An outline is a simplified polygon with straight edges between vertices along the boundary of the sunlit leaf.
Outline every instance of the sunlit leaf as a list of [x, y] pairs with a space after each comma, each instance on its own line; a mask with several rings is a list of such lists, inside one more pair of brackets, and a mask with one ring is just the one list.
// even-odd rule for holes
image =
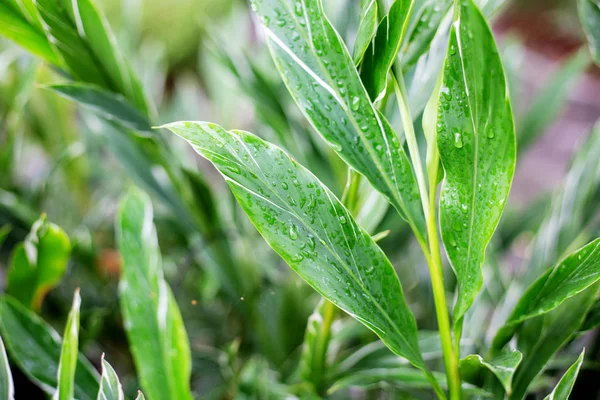
[[[15, 363], [28, 378], [48, 394], [53, 395], [58, 385], [58, 366], [61, 355], [61, 338], [50, 326], [12, 297], [4, 295], [0, 299], [0, 331], [5, 342], [8, 352]], [[75, 398], [81, 400], [95, 400], [98, 392], [100, 377], [93, 367], [80, 353], [75, 374], [74, 393]]]
[[71, 249], [69, 238], [61, 228], [46, 220], [45, 216], [43, 216], [33, 224], [31, 231], [23, 243], [18, 245], [14, 250], [7, 278], [7, 287], [6, 292], [20, 301], [26, 306], [34, 310], [39, 311], [46, 293], [57, 285], [65, 273]]
[[293, 4], [288, 0], [265, 0], [253, 2], [253, 7], [262, 20], [272, 55], [286, 85], [305, 116], [336, 152], [352, 167], [367, 178], [374, 188], [383, 193], [410, 225], [420, 241], [424, 243], [425, 225], [415, 174], [397, 136], [393, 131], [384, 117], [376, 111], [370, 100], [346, 47], [323, 13], [321, 0], [303, 0]]
[[568, 400], [570, 394], [573, 388], [583, 361], [585, 352], [585, 349], [584, 349], [574, 364], [567, 370], [558, 383], [554, 389], [549, 395], [544, 398], [544, 400]]
[[500, 354], [489, 361], [485, 361], [480, 355], [476, 354], [470, 355], [460, 360], [460, 370], [461, 378], [472, 383], [476, 383], [477, 379], [481, 377], [483, 370], [488, 370], [496, 376], [504, 388], [505, 392], [510, 394], [512, 390], [512, 379], [515, 372], [522, 359], [522, 354], [516, 350], [514, 351], [507, 351]]
[[53, 400], [69, 400], [73, 399], [75, 382], [74, 381], [78, 358], [78, 354], [80, 309], [81, 300], [78, 288], [74, 295], [72, 307], [68, 317], [67, 323], [65, 327], [61, 352], [57, 375], [58, 385], [53, 396]]
[[354, 45], [353, 56], [354, 65], [359, 65], [377, 29], [378, 13], [377, 0], [361, 0], [361, 12], [359, 20], [359, 24]]
[[223, 176], [240, 204], [263, 237], [278, 254], [305, 280], [323, 296], [374, 331], [393, 352], [406, 358], [417, 367], [427, 371], [418, 346], [415, 320], [404, 299], [400, 283], [389, 261], [367, 233], [362, 230], [336, 197], [319, 180], [280, 149], [247, 132], [239, 131], [229, 132], [214, 124], [198, 122], [177, 122], [165, 127], [187, 140], [198, 153], [212, 162]]
[[116, 373], [112, 367], [105, 359], [103, 354], [101, 359], [102, 369], [102, 373], [101, 377], [100, 388], [98, 394], [97, 400], [124, 400], [124, 395], [122, 387], [118, 377]]
[[486, 248], [499, 221], [511, 184], [515, 166], [515, 136], [511, 108], [500, 58], [490, 29], [481, 13], [471, 0], [461, 1], [451, 31], [438, 102], [437, 141], [440, 157], [445, 173], [445, 180], [442, 187], [440, 205], [440, 220], [442, 236], [449, 259], [458, 278], [458, 295], [454, 317], [459, 323], [481, 288], [483, 280], [481, 270]]
[[192, 398], [189, 384], [191, 365], [189, 343], [180, 313], [172, 293], [163, 276], [161, 256], [152, 219], [153, 215], [152, 205], [146, 194], [137, 189], [131, 189], [121, 202], [116, 224], [118, 246], [123, 263], [123, 273], [119, 285], [121, 307], [123, 314], [125, 328], [142, 388], [147, 391], [150, 399], [176, 398], [185, 400]]
[[580, 19], [590, 47], [591, 52], [596, 64], [600, 65], [600, 2], [597, 0], [578, 0], [578, 7]]
[[0, 399], [7, 400], [14, 400], [14, 385], [11, 371], [3, 341], [0, 335]]

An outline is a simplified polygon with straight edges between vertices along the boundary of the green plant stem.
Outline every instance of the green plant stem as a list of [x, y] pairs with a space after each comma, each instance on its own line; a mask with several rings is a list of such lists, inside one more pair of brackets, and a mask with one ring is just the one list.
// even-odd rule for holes
[[315, 348], [315, 354], [313, 359], [312, 374], [312, 380], [318, 394], [322, 394], [324, 388], [322, 384], [325, 376], [325, 368], [327, 352], [331, 334], [331, 327], [337, 313], [337, 307], [329, 301], [325, 299], [323, 314], [323, 319], [320, 330]]

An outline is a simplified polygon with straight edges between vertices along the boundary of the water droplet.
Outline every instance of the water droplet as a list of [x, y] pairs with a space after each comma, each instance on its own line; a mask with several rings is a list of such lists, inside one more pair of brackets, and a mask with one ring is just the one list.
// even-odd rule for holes
[[288, 184], [286, 182], [282, 182], [281, 185], [284, 190], [288, 190]]
[[360, 100], [359, 97], [355, 96], [352, 99], [351, 108], [353, 111], [357, 111], [359, 107]]
[[455, 132], [454, 135], [454, 147], [458, 148], [462, 148], [463, 146], [462, 136], [460, 132]]
[[289, 230], [289, 235], [290, 239], [295, 240], [298, 238], [298, 235], [296, 226], [293, 224], [291, 224]]
[[365, 271], [367, 275], [370, 275], [374, 272], [375, 268], [373, 265], [370, 265]]
[[495, 134], [494, 130], [490, 129], [487, 133], [487, 137], [491, 139], [492, 138], [494, 138]]
[[313, 251], [315, 250], [316, 244], [314, 237], [310, 236], [309, 237], [307, 243], [308, 247]]
[[345, 216], [340, 216], [339, 219], [341, 224], [346, 224], [347, 222], [347, 220]]

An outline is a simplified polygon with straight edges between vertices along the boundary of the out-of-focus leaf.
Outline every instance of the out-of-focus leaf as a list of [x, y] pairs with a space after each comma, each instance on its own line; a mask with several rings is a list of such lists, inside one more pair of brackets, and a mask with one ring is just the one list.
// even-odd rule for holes
[[5, 349], [3, 341], [0, 335], [0, 398], [4, 400], [14, 400], [14, 385], [9, 363], [8, 362], [8, 358]]
[[561, 108], [564, 106], [568, 94], [576, 80], [585, 70], [590, 64], [590, 58], [588, 52], [580, 51], [575, 54], [571, 57], [547, 80], [547, 84], [542, 87], [536, 94], [532, 102], [522, 120], [517, 122], [518, 130], [517, 136], [518, 144], [518, 152], [521, 153], [529, 147], [548, 127], [557, 117]]
[[145, 400], [145, 398], [142, 392], [140, 391], [139, 390], [135, 400]]
[[131, 189], [121, 202], [116, 224], [118, 246], [123, 262], [123, 272], [120, 283], [120, 301], [124, 319], [125, 328], [142, 387], [149, 393], [151, 399], [175, 398], [184, 400], [192, 398], [189, 384], [191, 365], [189, 344], [182, 318], [172, 293], [163, 277], [161, 256], [153, 223], [153, 212], [150, 200], [146, 194], [137, 189]]
[[422, 244], [425, 236], [425, 223], [416, 180], [409, 161], [396, 135], [383, 115], [377, 112], [370, 100], [346, 47], [325, 16], [320, 0], [308, 0], [296, 2], [294, 6], [287, 0], [253, 1], [253, 6], [263, 22], [272, 56], [290, 92], [304, 114], [335, 151], [353, 168], [368, 179], [375, 189], [383, 193], [410, 225]]
[[35, 26], [31, 25], [23, 15], [17, 10], [13, 6], [8, 0], [2, 0], [0, 3], [0, 34], [8, 39], [13, 41], [27, 50], [43, 58], [56, 65], [61, 65], [43, 32], [39, 31]]
[[125, 128], [132, 129], [147, 134], [151, 131], [151, 127], [146, 117], [143, 115], [124, 98], [120, 95], [107, 91], [99, 87], [89, 84], [76, 83], [72, 84], [56, 84], [47, 86], [47, 88], [58, 93], [62, 96], [81, 104], [103, 118], [115, 122]]
[[558, 383], [554, 389], [549, 395], [544, 398], [544, 400], [568, 400], [570, 394], [573, 388], [583, 361], [585, 352], [585, 349], [584, 349], [574, 364], [567, 370]]
[[81, 297], [77, 288], [74, 295], [72, 307], [68, 317], [67, 323], [65, 327], [61, 352], [57, 375], [58, 385], [53, 396], [53, 400], [73, 400], [75, 383], [74, 382], [78, 358], [78, 344]]
[[593, 329], [600, 326], [600, 300], [597, 300], [590, 309], [587, 314], [584, 322], [578, 332], [585, 332]]
[[1, 227], [0, 228], [0, 247], [1, 249], [2, 245], [10, 232], [12, 230], [12, 226], [10, 224], [6, 224]]
[[359, 22], [359, 26], [356, 35], [356, 39], [354, 44], [353, 57], [355, 65], [359, 65], [376, 31], [377, 26], [378, 8], [376, 0], [361, 0], [361, 12]]
[[249, 133], [240, 131], [229, 132], [214, 124], [198, 122], [177, 122], [165, 127], [187, 140], [198, 153], [212, 162], [223, 176], [240, 204], [267, 242], [298, 274], [327, 299], [374, 331], [393, 352], [406, 358], [417, 367], [427, 371], [418, 344], [415, 320], [405, 301], [400, 283], [388, 259], [367, 233], [358, 226], [348, 211], [334, 195], [314, 175], [291, 159], [285, 152]]
[[487, 363], [481, 356], [476, 354], [470, 355], [460, 360], [460, 370], [461, 378], [468, 382], [476, 383], [485, 369], [489, 370], [496, 376], [504, 388], [505, 392], [510, 394], [512, 390], [511, 386], [513, 376], [522, 359], [522, 354], [518, 350], [513, 351], [507, 351], [500, 354]]
[[600, 2], [597, 0], [578, 0], [578, 7], [580, 19], [585, 33], [587, 37], [591, 52], [596, 64], [600, 65]]
[[121, 384], [118, 377], [116, 373], [112, 367], [105, 359], [103, 353], [101, 361], [102, 367], [102, 372], [99, 390], [97, 400], [124, 400], [124, 395]]
[[573, 252], [550, 269], [530, 286], [521, 298], [505, 324], [498, 332], [494, 340], [494, 347], [500, 349], [511, 338], [520, 324], [529, 319], [546, 313], [558, 307], [568, 299], [583, 291], [600, 280], [600, 237], [577, 251]]
[[[53, 395], [58, 385], [58, 366], [61, 355], [61, 338], [50, 326], [12, 297], [5, 295], [0, 298], [0, 330], [11, 358], [28, 378], [48, 394]], [[92, 365], [87, 361], [83, 355], [79, 354], [75, 373], [74, 398], [81, 400], [95, 400], [98, 392], [99, 384], [99, 376]]]
[[458, 277], [458, 297], [454, 312], [455, 321], [460, 322], [481, 288], [483, 279], [481, 269], [485, 255], [485, 250], [499, 221], [511, 184], [515, 166], [515, 135], [510, 102], [507, 92], [503, 69], [493, 36], [485, 19], [472, 0], [460, 1], [452, 29], [444, 69], [438, 105], [437, 132], [437, 141], [440, 157], [445, 173], [445, 180], [442, 187], [440, 205], [440, 220], [442, 236], [448, 257]]
[[71, 248], [69, 239], [65, 232], [58, 226], [48, 221], [43, 216], [34, 223], [30, 232], [23, 243], [18, 245], [14, 251], [7, 277], [7, 287], [6, 291], [26, 306], [34, 310], [39, 311], [46, 293], [59, 283], [66, 270]]
[[569, 299], [557, 308], [549, 313], [539, 316], [527, 321], [519, 328], [517, 346], [523, 352], [523, 360], [518, 368], [513, 381], [513, 392], [509, 400], [519, 400], [523, 398], [534, 379], [542, 372], [553, 355], [567, 343], [577, 331], [583, 322], [586, 314], [595, 300], [600, 286], [599, 281], [582, 292]]
[[414, 4], [414, 0], [395, 0], [388, 13], [380, 22], [373, 40], [366, 51], [361, 65], [360, 74], [361, 79], [370, 98], [374, 102], [382, 99], [386, 92], [388, 73], [396, 59], [409, 22], [409, 18]]

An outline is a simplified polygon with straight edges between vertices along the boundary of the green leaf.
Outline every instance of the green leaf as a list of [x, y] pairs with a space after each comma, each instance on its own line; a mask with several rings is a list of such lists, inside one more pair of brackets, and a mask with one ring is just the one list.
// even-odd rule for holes
[[120, 95], [107, 91], [99, 87], [89, 84], [82, 84], [78, 83], [72, 84], [66, 84], [56, 84], [47, 86], [47, 88], [55, 92], [68, 99], [72, 100], [81, 104], [103, 118], [112, 121], [125, 128], [134, 130], [147, 135], [152, 130], [148, 119], [135, 108], [124, 98]]
[[135, 400], [145, 400], [145, 398], [142, 392], [140, 391], [138, 391], [137, 395]]
[[67, 323], [64, 331], [64, 335], [57, 376], [58, 384], [56, 391], [53, 396], [53, 400], [69, 400], [73, 399], [74, 391], [74, 382], [78, 356], [78, 341], [80, 314], [80, 308], [81, 300], [78, 288], [74, 295], [72, 307], [68, 317]]
[[484, 369], [491, 371], [501, 383], [506, 393], [510, 394], [512, 390], [512, 380], [515, 372], [522, 359], [522, 354], [516, 350], [514, 351], [507, 351], [500, 354], [488, 362], [483, 359], [480, 355], [474, 354], [468, 356], [460, 360], [460, 370], [461, 378], [468, 382], [475, 383], [482, 373]]
[[505, 324], [498, 332], [494, 340], [494, 347], [498, 349], [504, 346], [510, 339], [519, 325], [523, 322], [534, 317], [547, 313], [559, 306], [568, 299], [583, 291], [600, 280], [600, 237], [587, 245], [569, 255], [550, 269], [533, 283], [522, 296]]
[[544, 400], [568, 400], [570, 394], [573, 388], [580, 369], [584, 359], [585, 349], [584, 349], [574, 364], [567, 370], [558, 383], [554, 389], [549, 395], [544, 398]]
[[359, 26], [357, 30], [353, 53], [353, 60], [355, 65], [359, 65], [377, 29], [378, 6], [376, 0], [361, 0], [361, 12], [359, 22]]
[[45, 35], [28, 22], [27, 19], [6, 0], [0, 0], [0, 35], [1, 35], [14, 42], [28, 51], [39, 56], [56, 65], [60, 65], [60, 61], [56, 56]]
[[373, 102], [378, 101], [383, 98], [386, 92], [388, 73], [396, 59], [409, 22], [409, 18], [414, 4], [414, 0], [395, 0], [390, 8], [389, 13], [380, 21], [375, 37], [366, 52], [361, 65], [360, 76], [367, 92]]
[[592, 55], [597, 65], [600, 65], [600, 2], [597, 0], [578, 0], [578, 10], [583, 29], [586, 35]]
[[483, 280], [481, 269], [485, 255], [485, 250], [499, 221], [511, 184], [515, 167], [515, 135], [511, 109], [502, 65], [492, 33], [484, 17], [471, 0], [460, 2], [451, 31], [448, 51], [445, 62], [438, 106], [437, 131], [437, 141], [440, 157], [446, 176], [441, 192], [440, 209], [441, 233], [448, 257], [458, 278], [458, 296], [454, 313], [454, 321], [460, 322], [481, 288]]
[[112, 367], [105, 359], [102, 353], [101, 365], [102, 363], [102, 372], [100, 386], [98, 394], [97, 400], [124, 400], [124, 395], [121, 384], [118, 377], [116, 373]]
[[12, 225], [8, 224], [6, 224], [0, 227], [0, 249], [8, 236], [12, 229]]
[[[11, 358], [15, 363], [28, 378], [48, 394], [53, 394], [58, 386], [58, 366], [61, 355], [61, 338], [50, 326], [12, 297], [5, 295], [0, 298], [0, 330]], [[99, 377], [93, 366], [79, 353], [75, 375], [74, 397], [80, 400], [95, 400], [98, 392], [99, 384]]]
[[158, 246], [155, 228], [152, 222], [153, 212], [150, 200], [146, 194], [137, 189], [131, 189], [121, 201], [116, 224], [118, 246], [123, 262], [123, 273], [120, 283], [120, 300], [125, 328], [133, 357], [142, 387], [149, 393], [151, 399], [163, 399], [167, 398], [192, 399], [189, 383], [191, 366], [191, 359], [188, 339], [180, 313], [172, 293], [163, 276], [160, 253]]
[[585, 332], [593, 329], [600, 326], [600, 298], [593, 305], [588, 312], [585, 320], [581, 327], [580, 326], [579, 332]]
[[46, 293], [59, 283], [66, 270], [71, 249], [69, 238], [61, 228], [46, 220], [44, 215], [34, 223], [30, 232], [23, 243], [18, 245], [14, 251], [8, 273], [6, 292], [19, 300], [26, 306], [34, 310], [39, 311]]
[[327, 299], [375, 332], [393, 352], [406, 358], [417, 367], [427, 371], [419, 349], [415, 319], [405, 301], [400, 283], [388, 259], [367, 233], [362, 230], [337, 198], [319, 180], [280, 149], [247, 132], [226, 130], [213, 124], [200, 122], [177, 122], [165, 127], [187, 140], [197, 152], [214, 164], [225, 179], [236, 198], [258, 230], [273, 249], [306, 281]]
[[2, 338], [0, 335], [0, 399], [7, 400], [14, 400], [14, 385], [9, 363], [8, 359]]
[[306, 117], [336, 152], [353, 168], [368, 179], [375, 189], [383, 193], [408, 223], [423, 244], [425, 236], [425, 224], [415, 175], [398, 138], [383, 115], [377, 112], [371, 102], [345, 45], [324, 15], [321, 0], [305, 0], [296, 2], [294, 7], [286, 0], [253, 1], [253, 6], [263, 22], [272, 56], [288, 89]]

